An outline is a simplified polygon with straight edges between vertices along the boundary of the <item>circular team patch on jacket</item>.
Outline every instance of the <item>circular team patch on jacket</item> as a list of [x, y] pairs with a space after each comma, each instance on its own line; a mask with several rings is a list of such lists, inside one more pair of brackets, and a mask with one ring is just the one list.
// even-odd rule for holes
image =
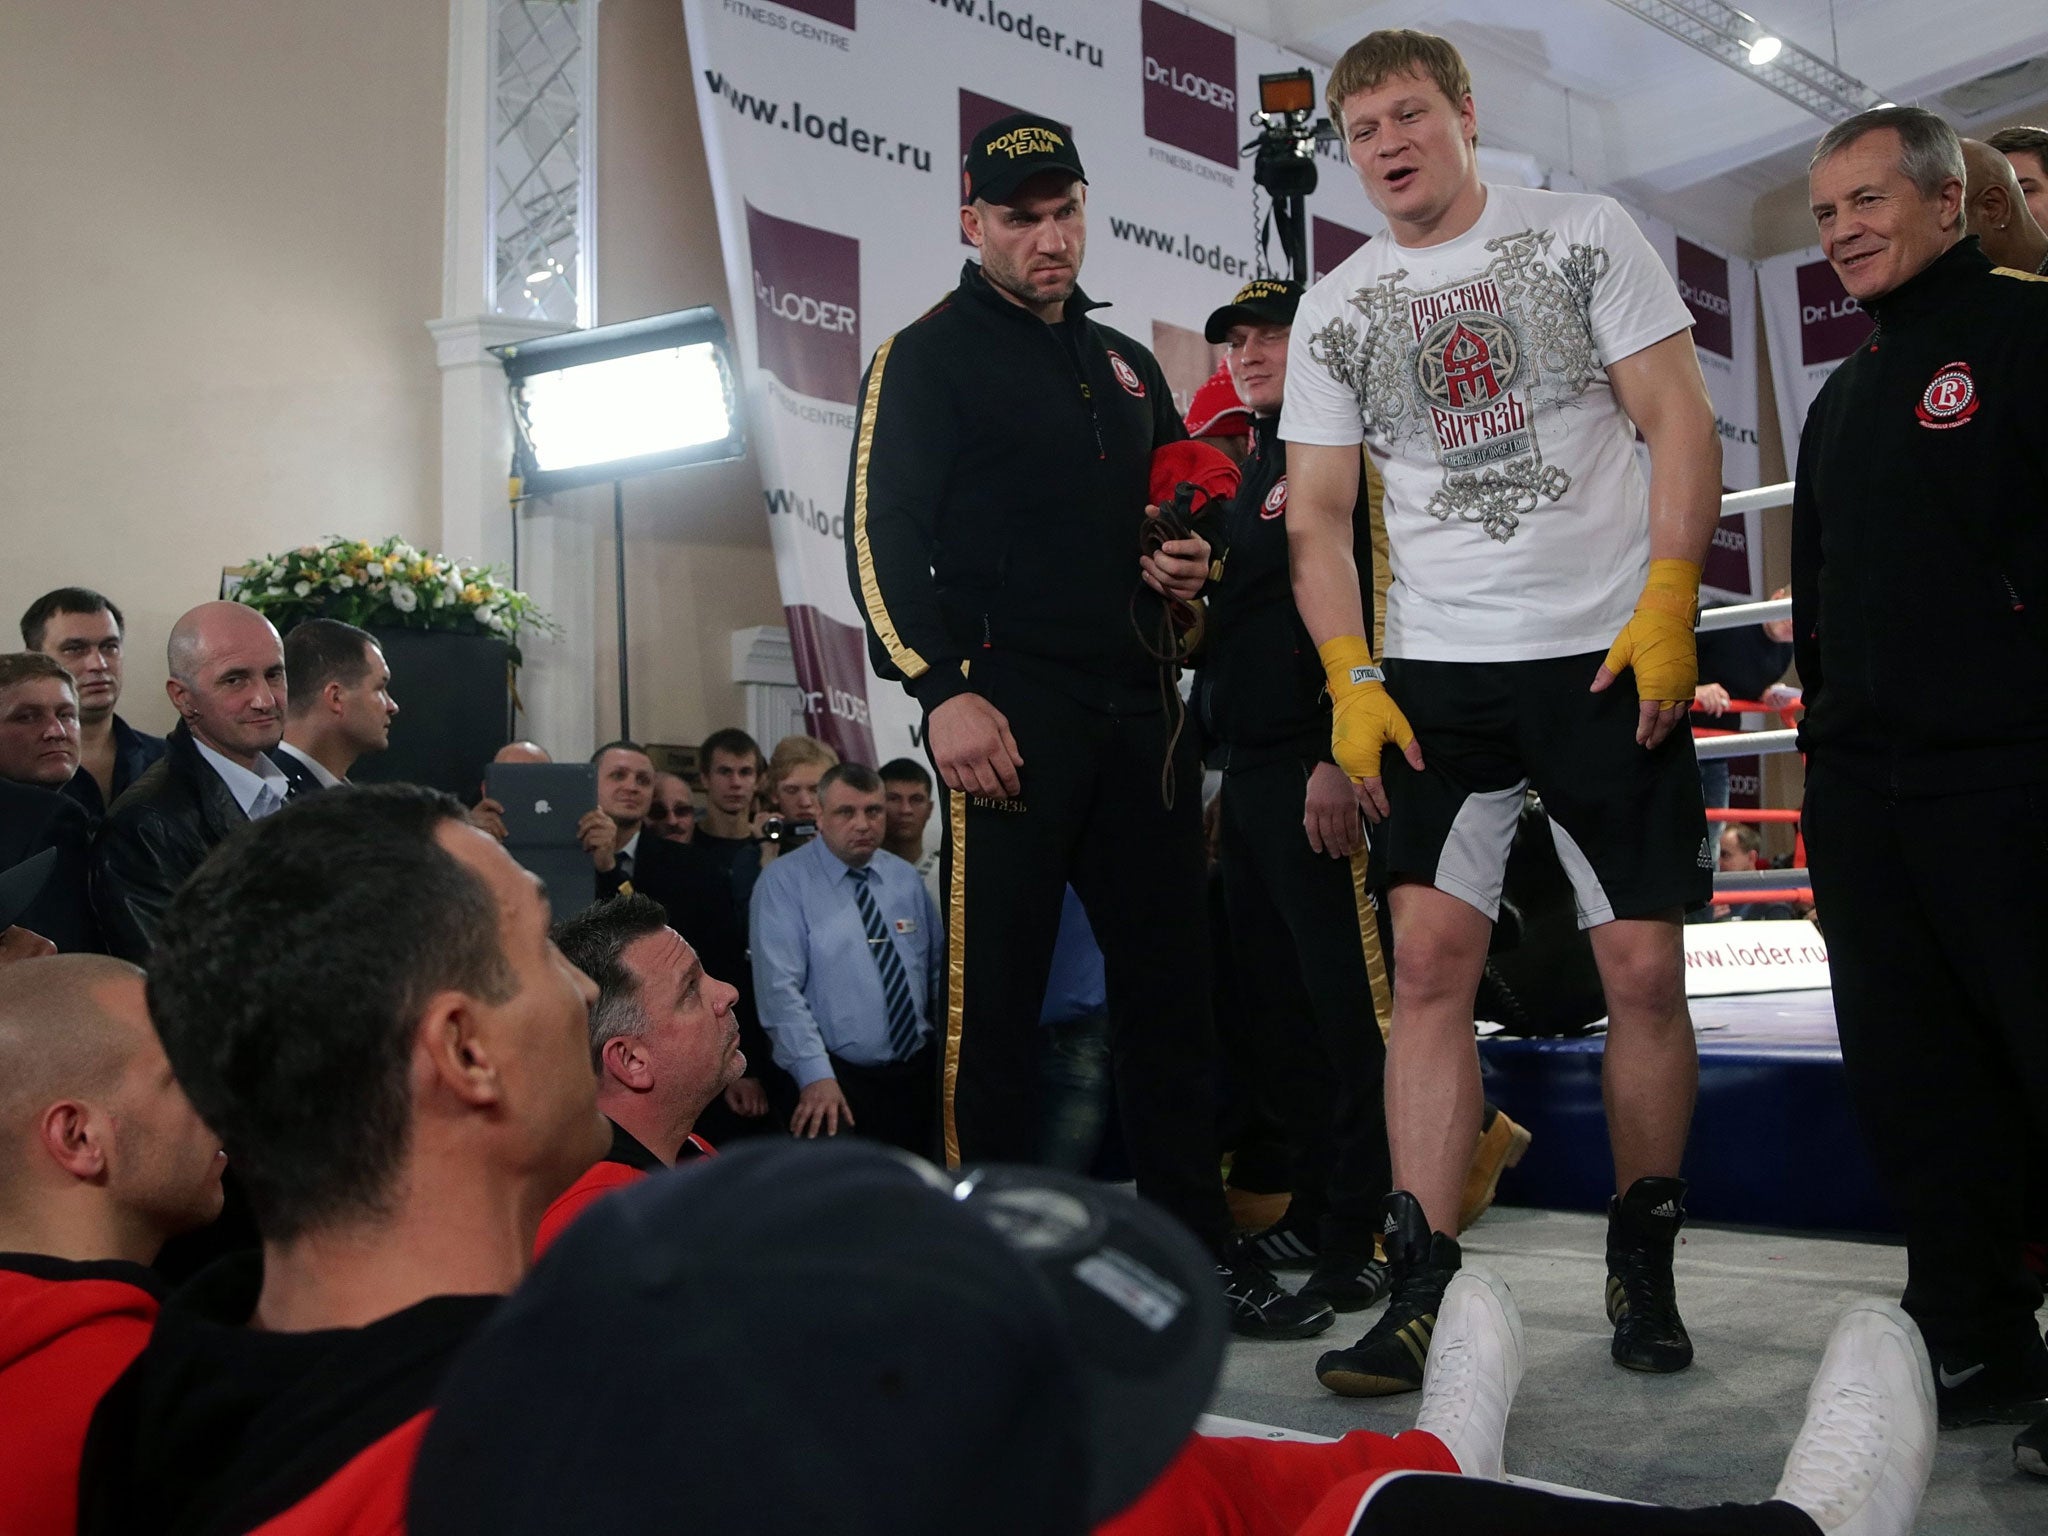
[[1108, 355], [1112, 369], [1118, 382], [1125, 391], [1133, 396], [1141, 399], [1146, 396], [1146, 387], [1137, 372], [1114, 350], [1109, 350]]
[[1261, 507], [1260, 516], [1262, 520], [1270, 520], [1281, 516], [1284, 512], [1287, 500], [1287, 481], [1284, 475], [1277, 480], [1264, 499]]
[[1978, 407], [1979, 399], [1969, 365], [1963, 362], [1955, 362], [1940, 368], [1924, 392], [1915, 411], [1921, 426], [1938, 430], [1960, 426], [1970, 418]]

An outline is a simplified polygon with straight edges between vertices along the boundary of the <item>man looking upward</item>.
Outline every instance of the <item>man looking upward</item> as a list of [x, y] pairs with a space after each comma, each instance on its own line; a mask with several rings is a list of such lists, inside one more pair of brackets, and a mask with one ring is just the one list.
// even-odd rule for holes
[[662, 905], [642, 894], [614, 896], [555, 926], [554, 939], [568, 961], [592, 980], [599, 992], [590, 1009], [591, 1056], [598, 1081], [597, 1104], [612, 1132], [610, 1150], [549, 1206], [541, 1222], [536, 1251], [542, 1251], [589, 1203], [657, 1169], [711, 1152], [709, 1144], [692, 1133], [698, 1117], [746, 1068], [734, 1011], [737, 988], [708, 974], [694, 947], [670, 925]]
[[[1371, 1395], [1413, 1387], [1441, 1291], [1460, 1261], [1454, 1222], [1483, 1107], [1472, 1020], [1511, 841], [1527, 787], [1541, 792], [1611, 1006], [1603, 1074], [1617, 1193], [1610, 1205], [1607, 1302], [1617, 1363], [1649, 1372], [1683, 1369], [1693, 1352], [1676, 1307], [1671, 1264], [1686, 1188], [1679, 1175], [1698, 1069], [1683, 987], [1680, 915], [1709, 894], [1711, 859], [1686, 715], [1697, 682], [1693, 628], [1701, 563], [1719, 513], [1720, 449], [1683, 302], [1646, 241], [1612, 200], [1482, 184], [1469, 73], [1449, 42], [1413, 31], [1381, 31], [1348, 49], [1329, 78], [1328, 105], [1367, 194], [1391, 226], [1308, 292], [1294, 318], [1281, 435], [1288, 443], [1290, 556], [1298, 608], [1323, 660], [1333, 703], [1333, 755], [1375, 823], [1395, 810], [1380, 837], [1397, 947], [1386, 1091], [1394, 1180], [1385, 1222], [1394, 1289], [1386, 1314], [1356, 1347], [1324, 1356], [1318, 1374], [1335, 1391]], [[1382, 668], [1370, 649], [1352, 545], [1361, 442], [1383, 470], [1392, 576]], [[1633, 454], [1638, 430], [1651, 449], [1647, 494]]]

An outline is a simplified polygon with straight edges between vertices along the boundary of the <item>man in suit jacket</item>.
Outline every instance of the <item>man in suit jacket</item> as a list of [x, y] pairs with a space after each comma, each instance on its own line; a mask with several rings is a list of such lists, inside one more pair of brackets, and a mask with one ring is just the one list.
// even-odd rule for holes
[[173, 628], [168, 648], [166, 691], [182, 719], [167, 741], [167, 755], [128, 790], [109, 811], [93, 855], [93, 900], [110, 951], [137, 964], [146, 959], [170, 899], [216, 845], [239, 826], [272, 814], [299, 790], [269, 755], [281, 740], [287, 695], [282, 643], [267, 618], [243, 605], [225, 601], [203, 604], [184, 615]]
[[388, 748], [391, 721], [400, 710], [391, 695], [391, 671], [381, 648], [367, 631], [336, 620], [316, 617], [296, 624], [284, 641], [285, 666], [291, 687], [283, 738], [273, 756], [282, 771], [296, 778], [295, 770], [303, 771], [318, 788], [332, 788], [344, 783], [359, 758]]

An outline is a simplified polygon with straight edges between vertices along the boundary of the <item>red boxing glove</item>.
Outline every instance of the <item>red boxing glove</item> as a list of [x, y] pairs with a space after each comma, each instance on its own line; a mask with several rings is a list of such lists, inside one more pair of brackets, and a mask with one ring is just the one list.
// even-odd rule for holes
[[1172, 501], [1178, 486], [1184, 482], [1195, 484], [1198, 492], [1193, 510], [1198, 514], [1210, 500], [1227, 499], [1237, 494], [1241, 480], [1239, 468], [1220, 449], [1204, 441], [1184, 440], [1167, 444], [1156, 450], [1151, 459], [1149, 495], [1152, 504], [1163, 507]]

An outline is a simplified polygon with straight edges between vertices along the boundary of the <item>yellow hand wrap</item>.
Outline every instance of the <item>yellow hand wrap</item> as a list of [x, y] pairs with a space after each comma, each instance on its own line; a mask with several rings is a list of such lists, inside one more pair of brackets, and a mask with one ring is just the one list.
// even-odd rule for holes
[[1680, 559], [1654, 559], [1650, 564], [1647, 581], [1632, 615], [1606, 656], [1605, 667], [1617, 676], [1626, 668], [1634, 671], [1639, 700], [1666, 706], [1683, 702], [1690, 706], [1698, 680], [1695, 627], [1701, 566]]
[[1415, 739], [1410, 725], [1377, 676], [1369, 678], [1359, 675], [1368, 669], [1377, 673], [1367, 642], [1359, 636], [1337, 636], [1319, 647], [1319, 656], [1325, 668], [1333, 709], [1332, 746], [1335, 765], [1354, 781], [1379, 777], [1382, 746], [1390, 742], [1403, 751]]

